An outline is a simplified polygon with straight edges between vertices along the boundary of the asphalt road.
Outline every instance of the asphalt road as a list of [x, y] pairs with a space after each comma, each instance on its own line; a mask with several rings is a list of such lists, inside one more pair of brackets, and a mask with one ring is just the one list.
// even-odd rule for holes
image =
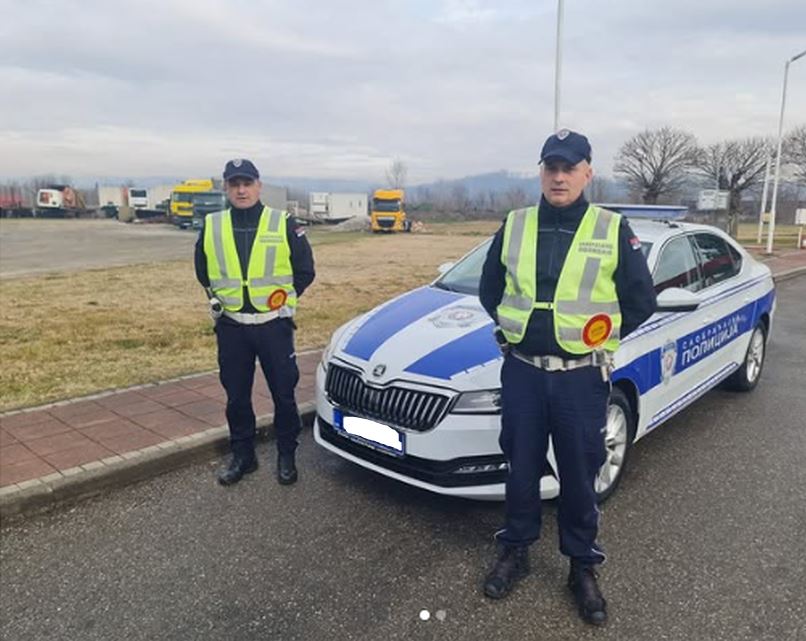
[[[412, 639], [471, 640], [475, 639], [762, 640], [806, 640], [806, 401], [803, 364], [806, 360], [806, 277], [781, 284], [774, 340], [759, 388], [746, 396], [716, 389], [637, 445], [620, 489], [604, 507], [602, 539], [610, 558], [602, 573], [602, 584], [610, 603], [611, 619], [605, 629], [592, 629], [579, 622], [564, 585], [566, 565], [556, 549], [555, 508], [549, 505], [544, 538], [532, 553], [534, 571], [505, 602], [491, 602], [480, 595], [479, 582], [493, 551], [491, 535], [501, 522], [501, 505], [449, 500], [418, 491], [366, 472], [318, 449], [307, 430], [301, 450], [301, 481], [293, 488], [274, 483], [272, 462], [235, 488], [219, 488], [213, 480], [214, 464], [194, 466], [59, 512], [9, 524], [2, 532], [0, 637], [15, 641], [47, 639], [211, 639], [222, 640]], [[426, 608], [432, 617], [426, 622], [418, 614]], [[275, 457], [263, 448], [262, 461]]]
[[197, 234], [165, 224], [124, 224], [115, 220], [81, 219], [61, 220], [55, 219], [3, 219], [0, 223], [0, 278], [5, 278], [36, 274], [108, 267], [175, 259], [190, 259]]

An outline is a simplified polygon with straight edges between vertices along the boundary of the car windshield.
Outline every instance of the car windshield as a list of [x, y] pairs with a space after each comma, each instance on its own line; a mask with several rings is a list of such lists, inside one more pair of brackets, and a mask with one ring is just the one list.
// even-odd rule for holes
[[480, 279], [484, 262], [492, 240], [489, 239], [466, 256], [449, 270], [435, 283], [436, 287], [465, 294], [478, 295]]
[[[434, 283], [436, 287], [465, 294], [478, 295], [480, 278], [484, 262], [492, 240], [489, 239], [466, 256], [459, 262], [452, 267]], [[651, 242], [641, 242], [641, 250], [645, 258], [649, 255], [652, 246]]]

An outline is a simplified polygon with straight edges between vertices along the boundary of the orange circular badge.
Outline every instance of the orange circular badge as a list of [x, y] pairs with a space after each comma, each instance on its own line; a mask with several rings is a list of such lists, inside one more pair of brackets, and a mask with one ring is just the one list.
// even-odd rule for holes
[[609, 337], [612, 331], [613, 323], [611, 317], [606, 314], [597, 314], [588, 320], [582, 330], [582, 339], [585, 344], [590, 347], [597, 347], [603, 344]]
[[288, 296], [287, 292], [282, 289], [277, 289], [270, 294], [267, 302], [268, 306], [271, 311], [275, 311], [279, 309], [286, 303]]

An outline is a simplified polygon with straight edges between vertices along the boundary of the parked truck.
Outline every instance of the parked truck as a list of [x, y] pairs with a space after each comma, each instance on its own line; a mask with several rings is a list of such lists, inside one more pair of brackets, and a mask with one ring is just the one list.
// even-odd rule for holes
[[33, 215], [33, 200], [30, 189], [25, 189], [17, 184], [10, 184], [6, 185], [0, 185], [0, 218], [17, 217], [29, 217]]
[[383, 232], [410, 231], [410, 226], [406, 218], [404, 203], [404, 189], [376, 189], [373, 194], [371, 211], [370, 216], [371, 228], [373, 232]]
[[189, 179], [173, 187], [171, 195], [169, 215], [173, 223], [182, 228], [191, 227], [193, 223], [194, 213], [194, 200], [205, 200], [204, 194], [209, 193], [214, 191], [213, 179]]
[[48, 187], [38, 190], [36, 200], [34, 215], [45, 217], [75, 217], [87, 214], [88, 212], [83, 196], [78, 190], [68, 185], [49, 185]]

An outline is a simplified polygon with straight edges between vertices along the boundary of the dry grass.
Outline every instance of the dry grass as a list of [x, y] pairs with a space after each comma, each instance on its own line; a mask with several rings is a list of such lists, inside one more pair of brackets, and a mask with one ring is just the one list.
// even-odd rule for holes
[[[196, 281], [189, 260], [32, 277], [0, 284], [5, 303], [0, 314], [0, 388], [3, 392], [0, 410], [34, 405], [108, 389], [155, 381], [216, 368], [215, 344], [204, 296]], [[359, 233], [338, 233], [317, 230], [311, 233], [317, 265], [317, 280], [301, 299], [298, 321], [297, 348], [323, 347], [335, 327], [389, 298], [433, 279], [439, 264], [458, 258], [497, 228], [496, 221], [430, 225], [425, 233], [382, 236]]]

